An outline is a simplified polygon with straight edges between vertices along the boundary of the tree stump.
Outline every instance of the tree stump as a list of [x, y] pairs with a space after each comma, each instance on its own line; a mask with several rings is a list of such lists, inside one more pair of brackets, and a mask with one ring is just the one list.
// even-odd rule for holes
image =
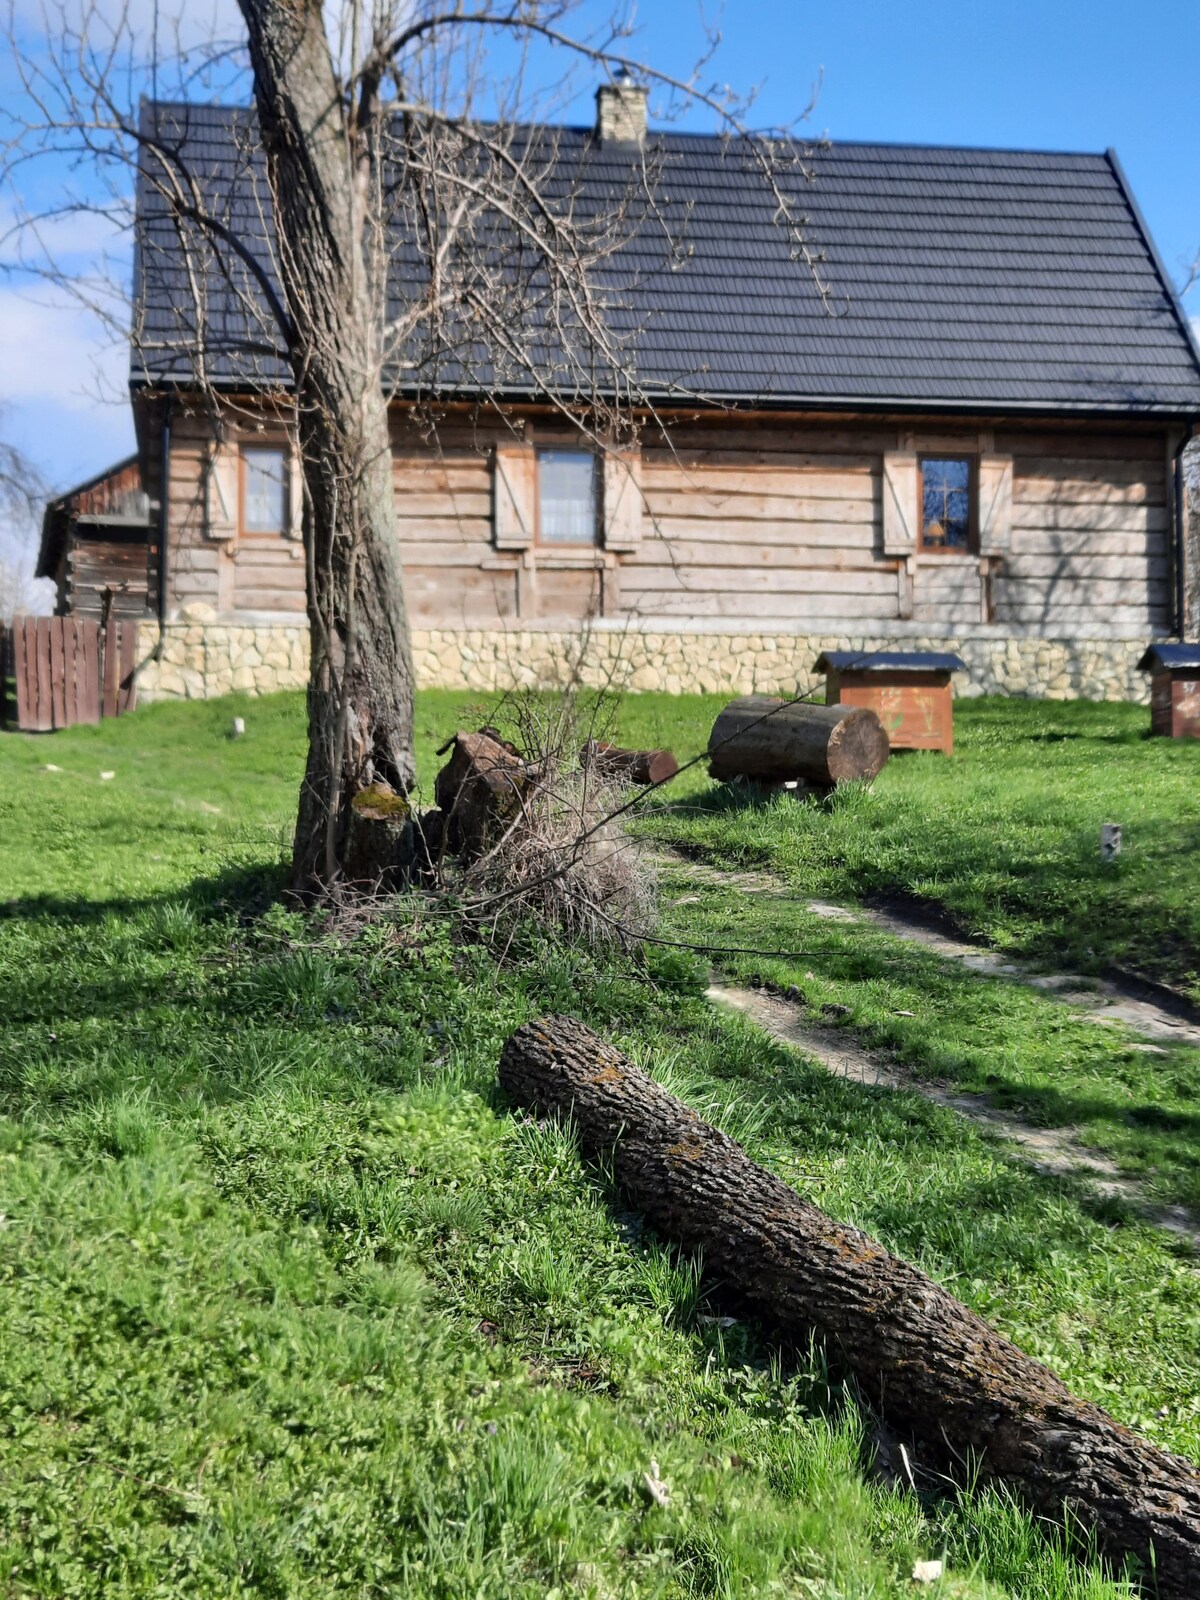
[[733, 700], [719, 714], [709, 739], [710, 776], [720, 781], [741, 777], [765, 783], [780, 783], [803, 780], [826, 789], [851, 780], [871, 781], [889, 758], [888, 736], [877, 716], [871, 709], [819, 705], [754, 695]]
[[707, 1274], [738, 1291], [762, 1318], [800, 1341], [815, 1329], [885, 1415], [911, 1432], [940, 1459], [971, 1460], [1015, 1488], [1036, 1511], [1056, 1520], [1068, 1504], [1111, 1556], [1154, 1560], [1159, 1600], [1193, 1600], [1200, 1591], [1200, 1475], [1190, 1463], [1146, 1441], [1070, 1391], [1050, 1370], [1030, 1358], [919, 1270], [892, 1256], [865, 1234], [833, 1220], [746, 1156], [735, 1142], [710, 1126], [575, 1019], [553, 1016], [523, 1026], [506, 1042], [500, 1064], [500, 1084], [523, 1107], [573, 1119], [585, 1153], [604, 1162], [628, 1197], [667, 1238], [702, 1252]]
[[665, 749], [641, 750], [627, 749], [599, 741], [588, 741], [580, 751], [581, 767], [591, 767], [602, 777], [634, 785], [651, 786], [664, 783], [678, 772], [678, 763], [672, 751]]
[[397, 876], [404, 871], [410, 852], [410, 807], [405, 797], [394, 792], [386, 782], [378, 781], [358, 791], [351, 800], [343, 850], [342, 875], [344, 881], [360, 890], [385, 892], [395, 887]]
[[516, 816], [523, 794], [537, 772], [516, 751], [488, 730], [476, 733], [458, 732], [453, 739], [450, 759], [436, 777], [435, 800], [444, 820], [445, 848], [469, 860], [484, 853], [500, 828]]

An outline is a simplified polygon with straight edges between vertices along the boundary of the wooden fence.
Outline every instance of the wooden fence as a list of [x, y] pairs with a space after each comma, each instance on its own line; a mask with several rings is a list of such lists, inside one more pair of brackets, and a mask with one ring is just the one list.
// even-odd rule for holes
[[15, 684], [16, 726], [23, 731], [53, 731], [79, 724], [98, 723], [102, 717], [118, 716], [135, 708], [137, 623], [110, 618], [105, 625], [93, 619], [74, 617], [16, 617], [5, 637], [0, 636], [0, 670], [6, 665]]

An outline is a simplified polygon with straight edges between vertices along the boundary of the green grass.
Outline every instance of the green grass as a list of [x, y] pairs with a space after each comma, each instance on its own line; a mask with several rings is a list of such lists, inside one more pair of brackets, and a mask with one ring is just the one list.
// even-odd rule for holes
[[[872, 788], [869, 813], [856, 806], [755, 805], [696, 774], [675, 803], [669, 837], [721, 863], [769, 867], [813, 896], [914, 896], [946, 911], [963, 930], [999, 947], [1089, 973], [1120, 966], [1200, 996], [1200, 743], [1148, 738], [1149, 711], [1128, 705], [981, 699], [956, 704], [956, 754], [903, 752], [893, 757]], [[630, 727], [672, 735], [682, 748], [701, 749], [718, 701], [680, 701], [674, 719], [664, 709], [630, 702]], [[1113, 864], [1100, 861], [1099, 828], [1107, 820], [1123, 824], [1123, 852]]]
[[[51, 739], [0, 736], [0, 1378], [0, 1591], [17, 1595], [785, 1595], [860, 1598], [908, 1595], [915, 1556], [946, 1555], [945, 1594], [1105, 1600], [1122, 1591], [996, 1493], [899, 1492], [864, 1475], [868, 1421], [817, 1350], [779, 1350], [753, 1325], [722, 1326], [698, 1267], [649, 1237], [581, 1161], [568, 1133], [511, 1114], [493, 1088], [501, 1040], [523, 1018], [554, 1008], [584, 1015], [833, 1214], [859, 1223], [928, 1270], [1116, 1414], [1177, 1449], [1197, 1451], [1198, 1275], [1157, 1233], [1068, 1183], [1039, 1177], [920, 1097], [845, 1085], [702, 1000], [706, 969], [678, 951], [611, 965], [547, 945], [502, 968], [405, 904], [349, 944], [271, 903], [292, 817], [303, 733], [298, 698], [169, 707]], [[1005, 1003], [975, 1022], [967, 996], [919, 964], [905, 972], [883, 945], [855, 954], [826, 926], [811, 980], [814, 1001], [851, 994], [853, 1027], [887, 1029], [900, 994], [927, 996], [941, 1049], [986, 1076], [990, 1029], [1013, 1028], [1012, 1052], [1030, 1051], [1045, 1021]], [[919, 807], [925, 761], [890, 768], [878, 800], [797, 821], [801, 807], [688, 810], [653, 823], [706, 848], [736, 834], [768, 841], [799, 833], [827, 892], [861, 892], [863, 875], [833, 864], [872, 806]], [[700, 745], [713, 706], [641, 696], [622, 709], [627, 738]], [[1115, 1059], [1087, 1056], [1092, 1031], [1043, 1041], [1043, 1076], [1066, 1058], [1078, 1083], [1116, 1086]], [[430, 694], [420, 704], [422, 774], [430, 779], [434, 750], [473, 697]], [[1125, 1061], [1129, 1091], [1153, 1098], [1187, 1093], [1179, 1059]], [[674, 909], [678, 927], [745, 932], [727, 904]], [[813, 941], [812, 918], [777, 906], [776, 939]], [[672, 1491], [665, 1509], [644, 1493], [652, 1458]], [[713, 808], [707, 783], [695, 776], [683, 795]], [[910, 1047], [915, 1071], [930, 1055], [933, 1032]], [[224, 737], [235, 711], [248, 719], [244, 741]], [[774, 863], [800, 874], [805, 851]], [[1162, 807], [1178, 804], [1168, 771]]]

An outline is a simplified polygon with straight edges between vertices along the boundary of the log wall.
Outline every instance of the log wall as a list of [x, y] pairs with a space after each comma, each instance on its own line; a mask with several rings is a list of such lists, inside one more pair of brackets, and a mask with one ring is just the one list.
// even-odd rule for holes
[[[621, 550], [545, 546], [533, 535], [524, 548], [497, 548], [493, 525], [493, 453], [520, 438], [522, 427], [449, 419], [430, 443], [402, 414], [392, 423], [397, 519], [414, 627], [443, 630], [567, 625], [584, 618], [788, 633], [857, 629], [901, 638], [907, 631], [969, 637], [998, 629], [1057, 638], [1144, 637], [1169, 631], [1172, 613], [1171, 510], [1165, 429], [1141, 425], [906, 428], [891, 422], [826, 423], [716, 416], [644, 438], [640, 458], [641, 532]], [[175, 616], [201, 606], [215, 618], [299, 617], [304, 611], [304, 566], [300, 544], [283, 536], [213, 538], [205, 514], [206, 419], [179, 418], [173, 431], [168, 600]], [[883, 546], [883, 454], [895, 450], [985, 453], [1012, 459], [1012, 514], [1003, 549], [985, 554], [885, 553]], [[567, 443], [561, 428], [534, 417], [524, 430], [525, 443]], [[246, 436], [256, 444], [284, 437], [269, 428]]]

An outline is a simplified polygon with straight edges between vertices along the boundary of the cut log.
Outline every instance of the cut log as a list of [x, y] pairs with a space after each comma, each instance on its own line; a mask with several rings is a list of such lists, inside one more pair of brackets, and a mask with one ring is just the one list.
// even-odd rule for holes
[[1068, 1505], [1099, 1538], [1106, 1555], [1154, 1563], [1159, 1600], [1193, 1600], [1200, 1591], [1200, 1475], [1190, 1463], [1151, 1444], [1071, 1392], [1050, 1370], [1029, 1357], [919, 1270], [891, 1255], [865, 1234], [836, 1222], [759, 1165], [577, 1020], [554, 1016], [524, 1025], [506, 1042], [500, 1064], [500, 1084], [523, 1107], [573, 1120], [585, 1153], [603, 1161], [627, 1196], [663, 1235], [702, 1254], [706, 1274], [737, 1291], [762, 1319], [801, 1341], [815, 1330], [887, 1418], [909, 1431], [940, 1460], [974, 1461], [1016, 1490], [1035, 1511], [1057, 1520]]
[[498, 831], [516, 812], [522, 796], [535, 772], [514, 749], [487, 730], [476, 733], [458, 732], [452, 742], [452, 755], [435, 780], [435, 799], [444, 819], [444, 843], [451, 852], [472, 859], [484, 853]]
[[678, 763], [673, 753], [666, 749], [640, 750], [622, 748], [606, 742], [590, 741], [581, 748], [580, 759], [582, 767], [592, 766], [599, 775], [617, 782], [648, 786], [664, 783], [678, 772]]
[[741, 777], [764, 783], [783, 783], [802, 779], [825, 788], [851, 780], [871, 781], [883, 767], [889, 756], [888, 736], [876, 714], [869, 709], [818, 705], [802, 701], [789, 702], [765, 696], [751, 695], [730, 702], [717, 717], [708, 744], [711, 777], [720, 781]]

